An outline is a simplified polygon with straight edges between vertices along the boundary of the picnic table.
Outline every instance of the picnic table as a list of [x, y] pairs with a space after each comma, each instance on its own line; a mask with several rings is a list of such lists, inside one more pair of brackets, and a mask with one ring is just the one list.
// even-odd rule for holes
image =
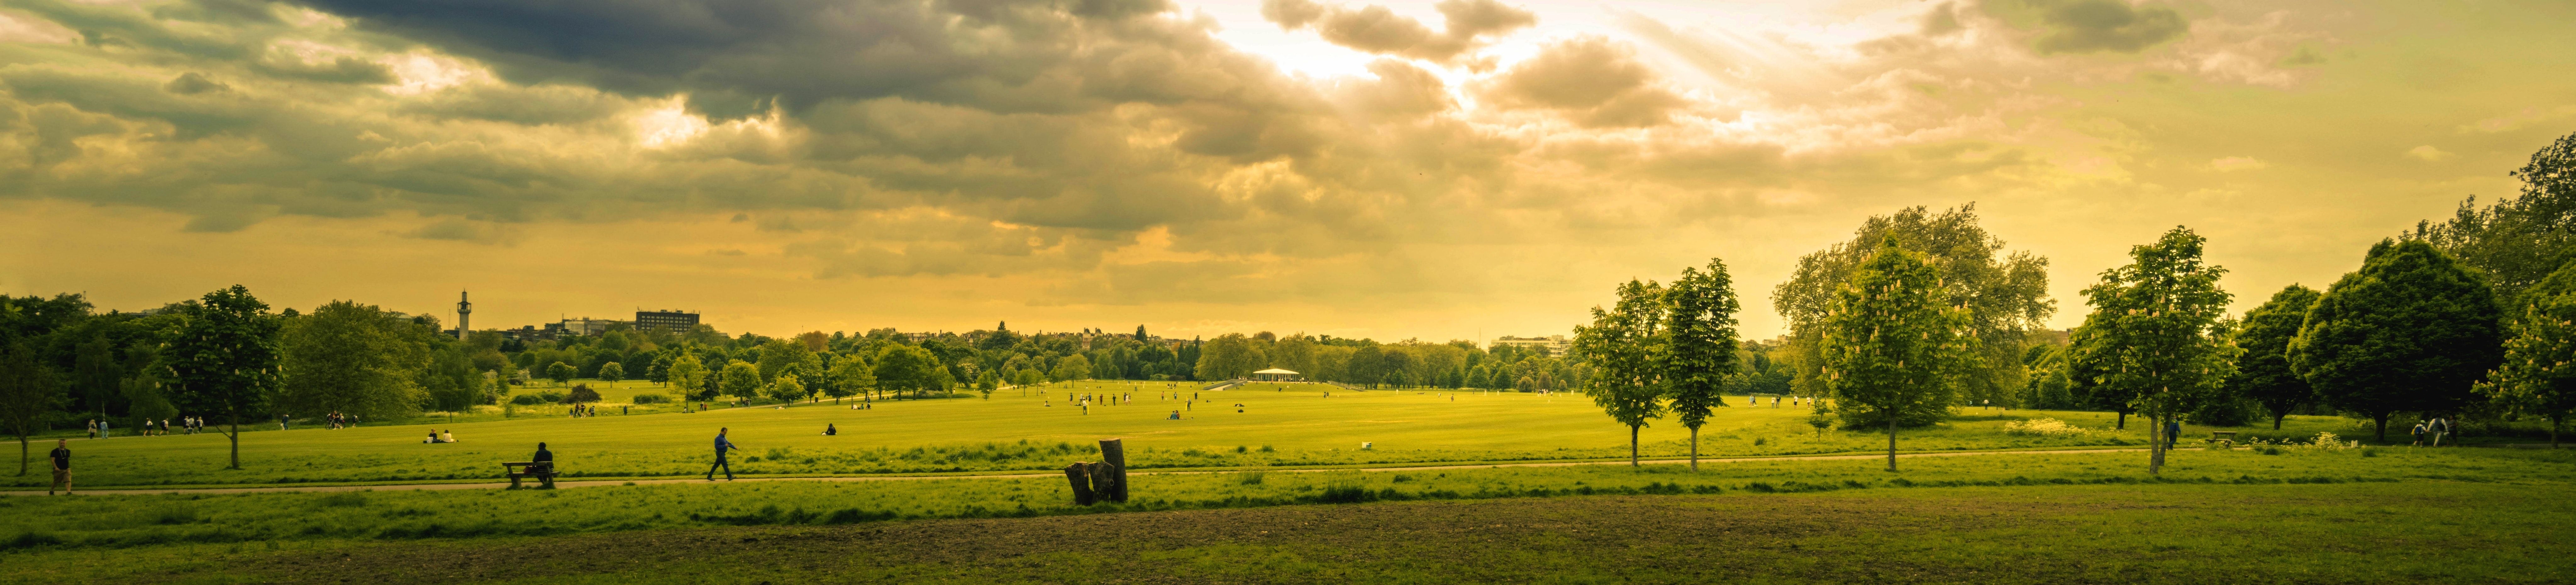
[[526, 478], [533, 478], [540, 482], [541, 487], [549, 489], [554, 488], [554, 480], [557, 474], [550, 462], [504, 462], [505, 472], [511, 482], [510, 489], [516, 489], [521, 487], [521, 479]]

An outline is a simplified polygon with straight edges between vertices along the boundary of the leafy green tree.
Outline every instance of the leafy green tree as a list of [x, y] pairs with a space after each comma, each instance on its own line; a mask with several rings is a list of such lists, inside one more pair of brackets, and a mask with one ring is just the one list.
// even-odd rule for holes
[[1572, 351], [1592, 366], [1592, 374], [1583, 389], [1614, 420], [1631, 428], [1631, 467], [1638, 465], [1638, 438], [1640, 429], [1666, 411], [1662, 399], [1667, 389], [1665, 351], [1667, 318], [1663, 304], [1664, 289], [1655, 283], [1632, 280], [1617, 287], [1618, 299], [1610, 310], [1592, 307], [1592, 323], [1577, 327]]
[[110, 411], [111, 403], [120, 401], [125, 393], [122, 373], [115, 360], [112, 343], [104, 333], [98, 333], [90, 340], [79, 345], [76, 351], [71, 382], [86, 402], [90, 410], [103, 417]]
[[2379, 440], [2386, 441], [2386, 420], [2395, 412], [2447, 413], [2456, 411], [2473, 396], [2472, 385], [2503, 359], [2500, 310], [2482, 275], [2421, 240], [2382, 241], [2372, 247], [2361, 268], [2340, 278], [2314, 303], [2288, 353], [2292, 367], [2330, 406], [2372, 417]]
[[991, 395], [999, 387], [999, 377], [995, 372], [987, 370], [982, 372], [976, 380], [975, 387], [985, 400], [989, 400]]
[[1033, 368], [1018, 371], [1015, 375], [1015, 383], [1024, 389], [1024, 396], [1026, 388], [1042, 385], [1046, 382], [1042, 373]]
[[809, 394], [808, 389], [794, 373], [785, 373], [778, 376], [766, 389], [766, 393], [769, 398], [786, 402], [792, 402], [803, 399]]
[[764, 383], [773, 382], [779, 374], [789, 373], [792, 368], [804, 360], [810, 352], [805, 344], [793, 339], [772, 339], [758, 345], [758, 370]]
[[686, 399], [694, 399], [707, 389], [708, 371], [696, 354], [683, 350], [672, 362], [668, 374], [671, 385]]
[[558, 386], [563, 386], [577, 376], [578, 369], [564, 362], [558, 361], [546, 366], [546, 376]]
[[649, 363], [645, 374], [648, 381], [658, 384], [667, 384], [669, 380], [669, 369], [675, 360], [671, 352], [664, 352], [656, 355], [654, 359]]
[[763, 386], [757, 366], [750, 362], [735, 361], [727, 364], [721, 372], [719, 386], [724, 394], [745, 398], [756, 397]]
[[28, 438], [44, 429], [44, 415], [52, 409], [60, 397], [59, 387], [52, 373], [38, 360], [34, 350], [21, 341], [0, 346], [0, 425], [20, 440], [22, 448], [22, 463], [19, 475], [26, 475], [31, 454]]
[[828, 376], [832, 379], [826, 390], [836, 399], [836, 405], [841, 398], [865, 393], [874, 387], [877, 382], [870, 365], [857, 354], [838, 357], [834, 362]]
[[2507, 197], [2484, 209], [2477, 208], [2475, 197], [2462, 202], [2453, 218], [2438, 223], [2420, 222], [2408, 239], [2423, 240], [2469, 266], [2483, 270], [2498, 300], [2515, 309], [2509, 314], [2522, 315], [2518, 307], [2544, 299], [2548, 294], [2530, 294], [2527, 290], [2576, 259], [2576, 133], [2562, 137], [2532, 154], [2526, 165], [2510, 174], [2523, 182], [2519, 197]]
[[1822, 326], [1841, 290], [1889, 237], [1895, 239], [1899, 248], [1922, 254], [1938, 273], [1937, 285], [1948, 305], [1967, 309], [1972, 335], [1978, 338], [1980, 355], [1964, 379], [1957, 396], [1972, 401], [2009, 399], [2011, 390], [2024, 387], [2024, 375], [2019, 358], [2027, 333], [2043, 326], [2057, 309], [2048, 292], [2048, 259], [2025, 252], [2007, 252], [2005, 242], [1981, 227], [1973, 203], [1936, 213], [1922, 207], [1905, 208], [1893, 214], [1868, 218], [1850, 240], [1800, 258], [1792, 277], [1774, 288], [1774, 308], [1789, 322], [1793, 338], [1791, 362], [1798, 368], [1793, 384], [1802, 394], [1821, 395], [1828, 384], [1822, 373]]
[[2246, 313], [2242, 330], [2236, 335], [2236, 342], [2243, 352], [2238, 358], [2236, 372], [2228, 381], [2232, 393], [2249, 398], [2261, 405], [2274, 420], [2274, 430], [2279, 430], [2287, 415], [2316, 398], [2313, 389], [2291, 369], [2288, 354], [2290, 344], [2296, 338], [2307, 313], [2321, 295], [2317, 290], [2293, 283], [2275, 294], [2264, 304]]
[[2576, 360], [2576, 295], [2558, 295], [2535, 300], [2525, 308], [2525, 314], [2513, 325], [2512, 336], [2506, 343], [2502, 365], [2477, 386], [2477, 390], [2486, 395], [2495, 403], [2517, 414], [2542, 417], [2550, 421], [2551, 446], [2554, 450], [2560, 445], [2560, 431], [2569, 414], [2576, 411], [2576, 366], [2569, 363]]
[[315, 414], [340, 411], [370, 420], [397, 420], [417, 414], [428, 395], [418, 382], [422, 371], [430, 365], [430, 349], [405, 337], [413, 326], [408, 318], [375, 306], [335, 300], [304, 315], [287, 320], [282, 329], [282, 387], [277, 400], [282, 411]]
[[[1889, 471], [1896, 471], [1897, 427], [1912, 420], [1927, 425], [1950, 405], [1956, 383], [1976, 360], [1976, 341], [1967, 312], [1948, 305], [1942, 291], [1940, 274], [1924, 255], [1900, 249], [1891, 236], [1838, 292], [1822, 325], [1822, 374], [1837, 402], [1840, 417], [1850, 426], [1884, 425], [1889, 435]], [[1922, 420], [1924, 413], [1933, 413], [1932, 420]]]
[[2179, 226], [2152, 243], [2131, 248], [2132, 263], [2105, 271], [2097, 284], [2084, 290], [2093, 311], [2084, 323], [2100, 343], [2083, 345], [2071, 359], [2103, 374], [2097, 385], [2126, 389], [2135, 409], [2149, 419], [2151, 430], [2149, 473], [2160, 473], [2166, 454], [2163, 422], [2172, 421], [2218, 395], [2224, 381], [2233, 373], [2236, 354], [2221, 320], [2232, 297], [2217, 285], [2225, 270], [2201, 261], [2205, 239]]
[[1668, 385], [1669, 407], [1690, 431], [1691, 469], [1698, 470], [1698, 435], [1713, 407], [1726, 405], [1721, 395], [1728, 379], [1739, 371], [1735, 316], [1740, 307], [1731, 285], [1731, 277], [1722, 261], [1712, 258], [1705, 272], [1688, 267], [1663, 295], [1669, 321], [1665, 379]]
[[208, 293], [196, 303], [181, 306], [181, 322], [167, 340], [164, 354], [174, 386], [173, 399], [183, 411], [222, 417], [228, 428], [222, 431], [230, 442], [230, 469], [239, 469], [239, 426], [242, 416], [264, 416], [280, 385], [280, 321], [267, 312], [268, 305], [258, 300], [243, 286], [236, 286]]
[[873, 373], [878, 388], [899, 393], [909, 391], [927, 391], [933, 388], [936, 382], [932, 371], [941, 369], [936, 356], [918, 347], [895, 344], [890, 344], [881, 349], [874, 362]]
[[[1200, 351], [1196, 368], [1202, 379], [1211, 380], [1223, 380], [1243, 377], [1256, 370], [1263, 368], [1264, 358], [1254, 339], [1239, 333], [1230, 333], [1207, 341]], [[1060, 362], [1052, 376], [1059, 381], [1089, 378], [1087, 371], [1082, 378], [1068, 378], [1064, 376], [1064, 369]]]
[[601, 365], [595, 379], [607, 382], [612, 386], [623, 379], [625, 374], [623, 365], [618, 362], [609, 362]]
[[1077, 354], [1060, 359], [1051, 375], [1055, 380], [1064, 381], [1085, 380], [1093, 377], [1090, 361], [1083, 356]]

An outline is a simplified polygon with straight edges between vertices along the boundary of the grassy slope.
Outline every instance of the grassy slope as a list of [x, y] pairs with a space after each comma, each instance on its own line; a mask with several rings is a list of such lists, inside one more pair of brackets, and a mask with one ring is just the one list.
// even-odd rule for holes
[[[334, 582], [352, 576], [399, 575], [406, 582], [481, 580], [532, 569], [531, 582], [660, 582], [888, 579], [982, 581], [1615, 581], [1688, 582], [1744, 578], [1786, 582], [2381, 582], [2439, 577], [2446, 581], [2548, 582], [2576, 570], [2561, 529], [2576, 516], [2576, 458], [2564, 452], [2381, 449], [2367, 458], [2359, 451], [2181, 452], [2162, 482], [2144, 479], [2140, 453], [1916, 459], [1893, 477], [1863, 460], [1721, 464], [1694, 475], [1677, 466], [1484, 469], [1404, 474], [1351, 472], [1227, 474], [1138, 478], [1136, 513], [1100, 514], [1063, 505], [1061, 488], [1035, 479], [618, 487], [548, 492], [412, 492], [9, 499], [0, 535], [36, 533], [61, 542], [0, 555], [0, 580], [28, 579]], [[1346, 506], [1270, 506], [1317, 500], [1397, 500]], [[881, 516], [924, 518], [1024, 515], [1038, 518], [870, 521]], [[843, 506], [868, 516], [833, 518]]]
[[[1626, 434], [1582, 397], [1468, 392], [1451, 397], [1432, 391], [1325, 392], [1321, 385], [1280, 385], [1202, 394], [1209, 400], [1193, 406], [1154, 397], [1157, 391], [1188, 392], [1192, 385], [1094, 383], [998, 393], [991, 399], [880, 401], [869, 411], [824, 404], [570, 419], [554, 416], [333, 430], [314, 428], [242, 434], [243, 471], [221, 471], [227, 447], [220, 434], [73, 441], [82, 486], [231, 485], [313, 482], [392, 482], [486, 480], [499, 477], [499, 462], [524, 460], [537, 442], [549, 442], [568, 474], [581, 477], [654, 477], [704, 473], [710, 439], [717, 427], [731, 427], [733, 439], [749, 450], [735, 461], [737, 474], [865, 474], [1057, 469], [1069, 461], [1092, 459], [1093, 439], [1125, 436], [1133, 468], [1171, 468], [1624, 458]], [[1864, 452], [1884, 446], [1881, 435], [1830, 431], [1819, 436], [1805, 425], [1803, 409], [1766, 407], [1722, 408], [1703, 431], [1702, 453], [1718, 456]], [[2133, 444], [2144, 441], [2143, 425], [2074, 440], [2002, 436], [2000, 416], [1971, 416], [1936, 428], [1903, 432], [1902, 449], [1937, 450]], [[1644, 432], [1650, 456], [1686, 454], [1684, 429], [1667, 421]], [[1128, 390], [1139, 395], [1134, 406], [1092, 406], [1087, 414], [1065, 402], [1065, 393]], [[2112, 426], [2105, 413], [1968, 410], [1969, 415], [2052, 416], [2094, 429]], [[2320, 429], [2355, 435], [2343, 419], [2297, 418], [2285, 435], [2313, 436]], [[452, 430], [462, 443], [424, 446], [419, 437], [432, 428]], [[7, 485], [41, 488], [44, 477], [10, 477]], [[627, 382], [611, 394], [651, 391], [643, 383]], [[825, 423], [839, 425], [841, 436], [819, 436]], [[1184, 410], [1185, 421], [1164, 420], [1171, 410]]]

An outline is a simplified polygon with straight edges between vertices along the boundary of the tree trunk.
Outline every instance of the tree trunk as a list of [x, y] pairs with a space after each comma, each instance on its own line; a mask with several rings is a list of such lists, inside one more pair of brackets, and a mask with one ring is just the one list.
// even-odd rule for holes
[[2117, 430], [2125, 430], [2125, 419], [2128, 414], [2124, 409], [2123, 411], [2118, 411], [2118, 416], [2115, 428]]
[[1639, 426], [1635, 425], [1631, 425], [1631, 461], [1632, 467], [1639, 467], [1639, 450], [1638, 446], [1639, 438]]
[[2386, 443], [2386, 426], [2388, 414], [2381, 413], [2374, 416], [2377, 440], [2382, 443]]
[[1892, 416], [1887, 423], [1889, 441], [1888, 458], [1888, 471], [1893, 472], [1897, 471], [1896, 457], [1897, 453], [1896, 421]]
[[1691, 456], [1690, 469], [1695, 472], [1699, 469], [1699, 456], [1697, 436], [1699, 428], [1695, 426], [1690, 428]]
[[2274, 430], [2280, 430], [2282, 426], [2282, 423], [2286, 415], [2277, 413], [2275, 415]]
[[239, 465], [238, 448], [238, 436], [239, 432], [238, 415], [231, 417], [229, 437], [230, 445], [230, 465], [228, 469], [237, 470], [241, 469]]
[[1089, 506], [1096, 502], [1095, 495], [1091, 487], [1091, 479], [1089, 475], [1089, 464], [1084, 462], [1077, 462], [1068, 465], [1065, 472], [1077, 505]]
[[[26, 435], [20, 435], [20, 439], [22, 448], [22, 456], [21, 469], [18, 475], [22, 476], [26, 475], [30, 464], [30, 446]], [[2553, 449], [2555, 445], [2555, 430], [2553, 427]]]
[[[1122, 503], [1127, 501], [1126, 465], [1124, 460], [1122, 439], [1107, 439], [1099, 441], [1103, 462], [1109, 465], [1106, 487], [1099, 496], [1109, 501]], [[1095, 477], [1095, 482], [1104, 478]]]
[[2551, 431], [2551, 449], [2556, 451], [2560, 446], [2560, 438], [2559, 434], [2563, 421], [2563, 415], [2551, 417], [2552, 424]]
[[2165, 436], [2165, 427], [2157, 417], [2147, 417], [2151, 427], [2151, 457], [2149, 471], [2151, 475], [2159, 474], [2166, 446]]

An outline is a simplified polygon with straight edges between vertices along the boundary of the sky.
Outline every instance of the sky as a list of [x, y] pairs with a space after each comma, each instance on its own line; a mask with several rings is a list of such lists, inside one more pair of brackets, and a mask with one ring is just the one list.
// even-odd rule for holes
[[348, 299], [449, 318], [459, 291], [472, 291], [475, 328], [518, 327], [570, 317], [629, 318], [636, 309], [692, 309], [722, 331], [783, 335], [806, 331], [1134, 328], [1180, 337], [1259, 331], [1435, 341], [1567, 333], [1627, 278], [1665, 280], [1716, 257], [1731, 268], [1748, 339], [1784, 333], [1768, 298], [1801, 256], [1847, 239], [1865, 218], [1913, 206], [1972, 206], [2007, 248], [2048, 258], [2056, 328], [2082, 321], [2081, 289], [2163, 231], [2185, 225], [2203, 236], [2242, 312], [2291, 282], [2321, 287], [2358, 265], [2368, 244], [2519, 187], [2506, 173], [2576, 125], [2576, 3], [2533, 2], [1993, 0], [1924, 1], [724, 0], [308, 0], [0, 0], [0, 294], [84, 293], [102, 309], [142, 310], [239, 283], [281, 309]]

